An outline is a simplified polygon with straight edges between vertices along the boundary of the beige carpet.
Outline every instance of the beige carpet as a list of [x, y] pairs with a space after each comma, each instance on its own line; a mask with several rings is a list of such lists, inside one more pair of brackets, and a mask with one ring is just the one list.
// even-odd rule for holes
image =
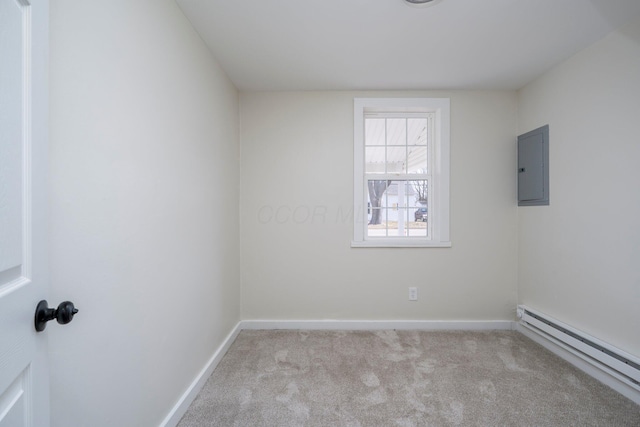
[[181, 421], [178, 427], [215, 426], [624, 426], [640, 426], [640, 407], [583, 373], [517, 332], [507, 331], [470, 332], [451, 331], [243, 331], [237, 338]]

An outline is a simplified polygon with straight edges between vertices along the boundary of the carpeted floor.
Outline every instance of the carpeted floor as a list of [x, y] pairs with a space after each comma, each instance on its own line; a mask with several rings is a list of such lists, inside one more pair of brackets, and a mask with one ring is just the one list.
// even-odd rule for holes
[[626, 426], [640, 426], [640, 407], [570, 365], [542, 347], [516, 332], [508, 331], [467, 332], [463, 331], [265, 331], [241, 332], [181, 421], [178, 427], [223, 426]]

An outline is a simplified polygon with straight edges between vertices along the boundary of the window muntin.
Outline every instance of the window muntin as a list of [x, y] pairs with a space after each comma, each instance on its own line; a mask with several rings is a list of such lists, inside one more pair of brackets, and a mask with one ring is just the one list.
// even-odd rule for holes
[[356, 99], [354, 103], [354, 120], [356, 125], [354, 135], [354, 239], [351, 246], [450, 246], [449, 237], [449, 99]]

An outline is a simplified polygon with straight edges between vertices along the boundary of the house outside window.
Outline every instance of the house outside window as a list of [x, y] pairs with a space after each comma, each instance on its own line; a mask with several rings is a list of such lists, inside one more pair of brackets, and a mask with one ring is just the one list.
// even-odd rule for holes
[[435, 98], [355, 98], [354, 104], [354, 232], [352, 247], [451, 247], [449, 236], [449, 99]]

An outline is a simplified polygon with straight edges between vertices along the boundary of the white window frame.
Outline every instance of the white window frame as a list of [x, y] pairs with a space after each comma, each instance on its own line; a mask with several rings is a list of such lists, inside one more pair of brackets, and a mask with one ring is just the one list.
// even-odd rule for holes
[[[450, 98], [354, 98], [354, 234], [351, 247], [451, 247], [450, 231]], [[367, 237], [367, 186], [365, 172], [365, 116], [372, 113], [434, 113], [434, 140], [431, 149], [433, 160], [430, 165], [433, 169], [431, 181], [429, 185], [432, 206], [428, 206], [429, 210], [430, 234], [426, 237]], [[384, 174], [385, 179], [393, 179], [393, 174]]]

